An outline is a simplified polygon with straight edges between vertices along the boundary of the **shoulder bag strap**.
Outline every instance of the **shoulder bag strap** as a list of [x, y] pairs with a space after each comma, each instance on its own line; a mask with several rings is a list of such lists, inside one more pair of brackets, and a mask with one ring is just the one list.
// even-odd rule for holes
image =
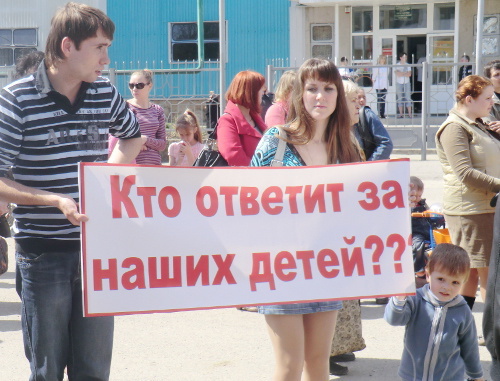
[[[217, 128], [219, 124], [220, 118], [219, 118], [216, 125], [214, 129], [210, 134], [208, 137], [208, 140], [217, 140]], [[221, 116], [226, 114], [231, 115], [230, 113], [224, 112]]]
[[283, 161], [286, 144], [287, 135], [283, 128], [279, 126], [276, 126], [279, 132], [278, 146], [275, 155], [274, 159], [271, 162], [270, 166], [275, 167], [283, 166]]

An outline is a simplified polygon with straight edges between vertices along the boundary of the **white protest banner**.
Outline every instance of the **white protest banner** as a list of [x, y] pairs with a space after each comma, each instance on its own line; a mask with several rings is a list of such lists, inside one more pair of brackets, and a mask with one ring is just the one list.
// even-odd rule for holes
[[403, 159], [386, 161], [314, 167], [258, 168], [227, 167], [214, 169], [204, 168], [157, 167], [83, 163], [80, 167], [81, 209], [90, 219], [82, 225], [82, 255], [85, 316], [90, 316], [200, 309], [297, 301], [341, 299], [415, 293], [411, 247], [409, 198], [409, 160]]

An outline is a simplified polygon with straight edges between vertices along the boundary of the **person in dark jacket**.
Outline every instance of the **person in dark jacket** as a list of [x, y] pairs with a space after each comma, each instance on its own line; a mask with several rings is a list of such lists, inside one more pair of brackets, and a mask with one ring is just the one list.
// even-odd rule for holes
[[366, 96], [364, 90], [353, 83], [351, 84], [345, 84], [358, 93], [358, 100], [361, 107], [359, 111], [359, 120], [354, 129], [354, 133], [365, 155], [366, 161], [384, 160], [390, 158], [390, 155], [393, 149], [393, 143], [387, 131], [378, 116], [373, 112], [369, 106], [366, 106]]
[[486, 346], [492, 357], [492, 365], [490, 369], [490, 375], [492, 380], [500, 380], [500, 272], [498, 271], [500, 267], [500, 203], [497, 201], [498, 193], [492, 201], [492, 204], [496, 203], [494, 222], [494, 231], [492, 249], [489, 267], [489, 274], [487, 286], [487, 290], [483, 316], [483, 334]]
[[[459, 68], [458, 82], [459, 82], [467, 76], [468, 76], [473, 74], [472, 65], [464, 65]], [[464, 54], [461, 58], [459, 62], [466, 63], [470, 62], [470, 58], [469, 56]]]

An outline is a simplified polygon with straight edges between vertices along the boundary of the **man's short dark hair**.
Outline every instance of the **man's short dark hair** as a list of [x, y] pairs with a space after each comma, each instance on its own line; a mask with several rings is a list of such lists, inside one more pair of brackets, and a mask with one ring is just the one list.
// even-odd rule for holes
[[46, 45], [46, 61], [47, 67], [51, 67], [59, 61], [63, 60], [64, 56], [61, 49], [61, 42], [66, 36], [74, 42], [76, 49], [79, 49], [81, 43], [88, 38], [96, 37], [99, 29], [101, 29], [102, 33], [112, 41], [115, 29], [115, 25], [107, 15], [102, 11], [96, 8], [83, 4], [69, 2], [55, 14], [51, 21], [51, 26]]
[[500, 60], [494, 60], [489, 62], [488, 62], [484, 68], [484, 76], [488, 77], [486, 78], [491, 78], [491, 71], [494, 70], [500, 70]]

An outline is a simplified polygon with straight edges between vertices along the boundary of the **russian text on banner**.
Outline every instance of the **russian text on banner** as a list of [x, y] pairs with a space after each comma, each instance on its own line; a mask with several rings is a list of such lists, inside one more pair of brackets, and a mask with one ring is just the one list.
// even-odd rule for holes
[[411, 247], [410, 216], [408, 201], [409, 160], [400, 160], [316, 167], [256, 168], [200, 168], [156, 167], [82, 163], [80, 167], [81, 209], [90, 218], [82, 227], [82, 254], [85, 316], [91, 316], [170, 311], [315, 300], [343, 299], [413, 293], [415, 289]]

